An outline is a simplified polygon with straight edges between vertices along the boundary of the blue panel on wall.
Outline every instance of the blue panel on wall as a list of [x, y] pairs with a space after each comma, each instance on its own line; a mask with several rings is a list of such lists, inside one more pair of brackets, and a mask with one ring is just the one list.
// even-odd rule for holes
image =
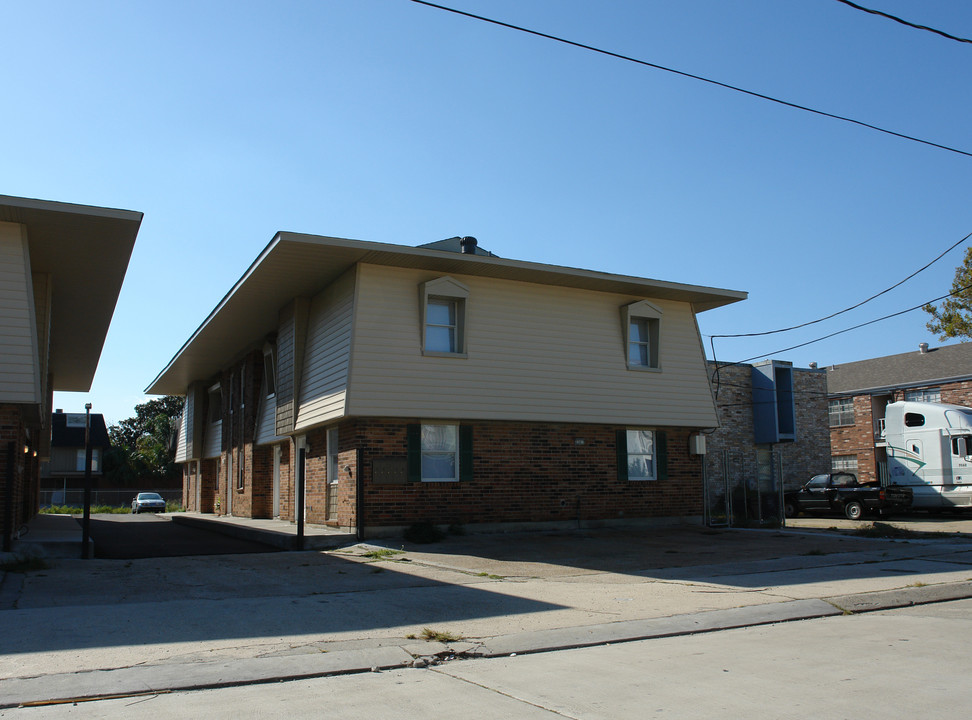
[[772, 443], [792, 441], [796, 439], [792, 364], [778, 361], [768, 361], [752, 367], [752, 385], [754, 432], [755, 443]]

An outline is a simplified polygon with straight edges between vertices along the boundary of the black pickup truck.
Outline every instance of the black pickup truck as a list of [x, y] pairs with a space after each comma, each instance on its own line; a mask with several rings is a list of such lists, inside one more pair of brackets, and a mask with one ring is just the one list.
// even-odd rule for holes
[[874, 484], [860, 484], [854, 474], [843, 472], [815, 475], [799, 490], [784, 493], [784, 512], [787, 517], [794, 517], [801, 513], [832, 512], [841, 513], [851, 520], [860, 520], [867, 511], [885, 517], [910, 508], [912, 503], [912, 491], [910, 487], [892, 485], [887, 487]]

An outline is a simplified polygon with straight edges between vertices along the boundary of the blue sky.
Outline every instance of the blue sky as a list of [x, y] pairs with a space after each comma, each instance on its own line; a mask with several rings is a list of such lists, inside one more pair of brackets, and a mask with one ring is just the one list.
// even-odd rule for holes
[[[0, 193], [142, 211], [145, 216], [91, 394], [57, 393], [55, 406], [78, 412], [88, 400], [113, 423], [129, 416], [147, 386], [279, 229], [412, 245], [469, 234], [503, 257], [747, 291], [750, 300], [698, 316], [702, 335], [760, 332], [805, 322], [847, 307], [901, 280], [971, 231], [972, 159], [402, 0], [59, 2], [4, 3], [2, 155]], [[445, 0], [445, 4], [972, 152], [971, 47], [854, 10], [833, 0]], [[718, 360], [763, 356], [821, 366], [916, 350], [919, 342], [939, 344], [919, 311], [792, 351], [777, 351], [926, 301], [946, 293], [967, 242], [902, 287], [851, 313], [800, 331], [761, 338], [715, 341]], [[972, 37], [972, 5], [958, 0], [870, 0], [864, 4], [964, 37]]]

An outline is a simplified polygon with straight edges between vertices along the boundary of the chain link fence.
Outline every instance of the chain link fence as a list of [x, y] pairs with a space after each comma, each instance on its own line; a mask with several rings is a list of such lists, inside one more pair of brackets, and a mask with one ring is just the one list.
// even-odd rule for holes
[[[54, 490], [40, 490], [40, 503], [42, 508], [53, 506], [63, 506], [84, 507], [84, 489], [69, 488]], [[129, 507], [139, 491], [123, 489], [104, 490], [95, 489], [91, 491], [91, 506], [101, 505], [119, 507]], [[182, 489], [156, 491], [168, 502], [182, 503]]]

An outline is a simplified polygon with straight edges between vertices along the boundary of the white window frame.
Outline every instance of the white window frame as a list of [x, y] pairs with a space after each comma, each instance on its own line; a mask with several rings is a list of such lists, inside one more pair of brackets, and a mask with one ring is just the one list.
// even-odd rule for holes
[[[846, 397], [831, 399], [828, 404], [828, 411], [829, 427], [848, 427], [856, 424], [854, 401], [852, 397]], [[850, 418], [850, 422], [846, 422], [846, 417], [849, 412]]]
[[[76, 472], [85, 472], [86, 456], [86, 449], [82, 448], [76, 451]], [[91, 468], [92, 472], [99, 472], [99, 448], [92, 447], [92, 463]]]
[[[442, 423], [422, 423], [420, 433], [420, 450], [422, 469], [421, 478], [423, 482], [458, 482], [460, 478], [460, 452], [459, 423], [444, 422]], [[454, 451], [450, 453], [445, 451], [427, 450], [425, 430], [431, 427], [440, 427], [452, 429], [454, 445]], [[437, 457], [452, 456], [454, 472], [452, 477], [426, 477], [426, 471], [425, 460], [427, 455]]]
[[[632, 428], [626, 428], [626, 455], [627, 475], [628, 481], [639, 482], [652, 482], [658, 479], [657, 437], [655, 431], [650, 429]], [[632, 452], [632, 434], [649, 433], [651, 438], [651, 453], [637, 452]], [[646, 457], [650, 458], [648, 464], [650, 468], [648, 476], [632, 475], [632, 458], [644, 458]]]
[[834, 455], [832, 458], [832, 466], [831, 468], [833, 472], [848, 472], [858, 475], [858, 455]]
[[[657, 306], [646, 300], [642, 300], [621, 307], [623, 345], [626, 367], [630, 370], [638, 371], [661, 372], [661, 320], [664, 312]], [[646, 346], [647, 363], [643, 363], [632, 358], [632, 347]], [[648, 340], [640, 340], [634, 337], [632, 330], [632, 324], [643, 326]]]
[[933, 403], [941, 403], [941, 393], [940, 388], [936, 387], [904, 391], [904, 401], [926, 402]]
[[[421, 344], [422, 354], [426, 356], [467, 358], [466, 308], [470, 288], [450, 277], [446, 276], [420, 284], [420, 312]], [[451, 350], [429, 349], [428, 327], [443, 327], [445, 326], [429, 323], [428, 314], [430, 301], [446, 301], [453, 303], [455, 323], [454, 329], [454, 345]]]

